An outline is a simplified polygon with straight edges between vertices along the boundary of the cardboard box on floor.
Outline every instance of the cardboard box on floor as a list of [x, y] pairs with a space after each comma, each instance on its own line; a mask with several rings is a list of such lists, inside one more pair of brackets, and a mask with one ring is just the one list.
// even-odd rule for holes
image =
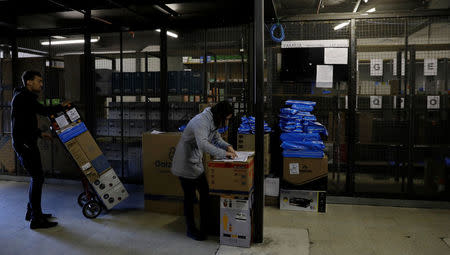
[[[171, 171], [172, 162], [176, 147], [178, 143], [182, 133], [173, 132], [158, 134], [144, 133], [142, 141], [143, 174], [144, 180], [145, 206], [145, 210], [153, 211], [161, 213], [178, 214], [182, 215], [183, 203], [182, 203], [184, 194], [178, 177], [174, 176]], [[167, 211], [163, 209], [167, 207]]]
[[302, 190], [290, 190], [280, 189], [280, 209], [283, 210], [309, 211], [314, 212], [326, 212], [326, 191]]
[[357, 133], [358, 131], [359, 142], [363, 144], [368, 144], [372, 142], [373, 128], [373, 122], [374, 118], [373, 114], [369, 113], [359, 113], [358, 116], [358, 126]]
[[235, 162], [213, 161], [208, 161], [208, 168], [206, 172], [210, 190], [210, 193], [215, 194], [249, 194], [253, 186], [254, 166], [254, 156], [248, 158], [247, 162]]
[[252, 216], [252, 198], [250, 197], [247, 199], [237, 199], [231, 196], [221, 196], [220, 203], [220, 244], [233, 246], [244, 247], [250, 247], [251, 242]]
[[283, 158], [283, 179], [287, 182], [292, 184], [299, 185], [307, 183], [328, 175], [328, 158], [329, 157], [325, 156], [322, 158]]

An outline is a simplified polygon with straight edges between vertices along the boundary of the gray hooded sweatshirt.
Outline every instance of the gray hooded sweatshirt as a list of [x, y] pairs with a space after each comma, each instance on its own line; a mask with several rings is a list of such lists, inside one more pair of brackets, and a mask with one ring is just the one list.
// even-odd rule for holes
[[196, 179], [205, 171], [202, 162], [204, 152], [208, 153], [213, 156], [219, 158], [224, 158], [226, 155], [227, 146], [231, 146], [223, 140], [218, 132], [218, 128], [214, 124], [213, 115], [209, 106], [201, 113], [197, 115], [189, 121], [176, 148], [175, 154], [173, 159], [171, 171], [175, 176], [191, 179]]

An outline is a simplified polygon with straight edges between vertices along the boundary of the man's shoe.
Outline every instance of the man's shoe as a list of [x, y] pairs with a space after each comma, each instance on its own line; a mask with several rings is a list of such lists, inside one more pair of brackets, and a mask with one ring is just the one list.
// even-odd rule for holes
[[188, 229], [187, 232], [187, 236], [193, 239], [198, 241], [202, 241], [206, 240], [206, 235], [199, 231], [199, 230], [195, 228], [193, 229]]
[[[26, 221], [30, 221], [31, 219], [31, 210], [27, 210], [25, 219]], [[43, 213], [42, 216], [42, 217], [46, 219], [54, 217], [51, 215], [53, 214], [47, 214]]]
[[58, 223], [56, 222], [51, 222], [46, 219], [42, 218], [38, 218], [40, 219], [32, 219], [30, 225], [30, 229], [48, 228], [54, 227], [58, 225]]

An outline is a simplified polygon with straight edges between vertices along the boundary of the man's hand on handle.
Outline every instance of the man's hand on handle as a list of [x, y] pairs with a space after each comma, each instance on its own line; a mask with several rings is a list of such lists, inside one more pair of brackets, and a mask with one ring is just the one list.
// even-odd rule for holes
[[52, 140], [52, 135], [48, 133], [41, 133], [42, 138], [48, 140]]

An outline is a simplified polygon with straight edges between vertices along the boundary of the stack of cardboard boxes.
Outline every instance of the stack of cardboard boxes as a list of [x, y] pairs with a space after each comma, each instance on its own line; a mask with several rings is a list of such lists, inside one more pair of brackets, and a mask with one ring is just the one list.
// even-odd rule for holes
[[250, 156], [245, 162], [233, 162], [208, 160], [206, 173], [211, 194], [220, 195], [220, 244], [243, 247], [250, 247], [252, 232], [252, 206], [253, 200], [252, 196], [253, 192], [254, 162], [254, 157]]
[[128, 193], [100, 149], [85, 125], [81, 120], [77, 110], [73, 107], [69, 107], [66, 111], [50, 116], [53, 128], [77, 164], [91, 184], [94, 189], [108, 210], [112, 208], [128, 197]]

